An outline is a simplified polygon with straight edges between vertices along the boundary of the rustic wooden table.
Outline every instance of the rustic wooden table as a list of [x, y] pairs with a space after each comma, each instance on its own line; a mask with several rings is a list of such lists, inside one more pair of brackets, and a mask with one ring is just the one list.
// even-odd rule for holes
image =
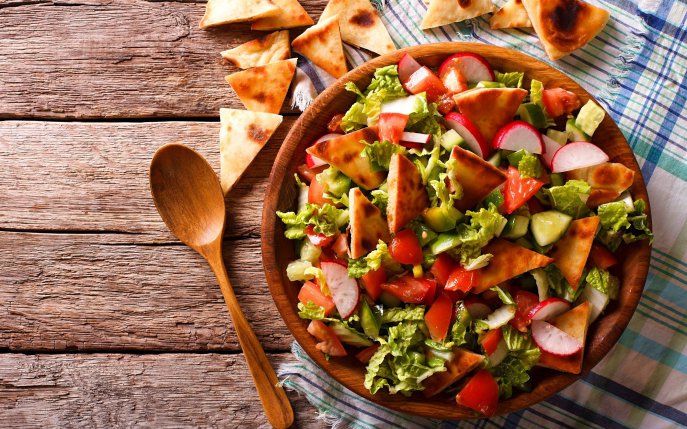
[[[268, 427], [214, 276], [199, 255], [179, 243], [167, 230], [155, 210], [148, 188], [148, 165], [154, 151], [166, 142], [181, 141], [201, 151], [218, 170], [218, 108], [242, 106], [223, 79], [235, 69], [221, 60], [218, 52], [259, 36], [244, 23], [206, 32], [196, 28], [206, 4], [183, 1], [103, 0], [0, 0], [0, 427]], [[262, 201], [269, 172], [281, 142], [297, 116], [287, 111], [283, 124], [227, 200], [229, 226], [225, 238], [225, 258], [239, 300], [274, 365], [289, 360], [292, 337], [281, 320], [267, 289], [261, 263], [259, 230]], [[307, 401], [290, 393], [298, 427], [324, 427]], [[300, 0], [314, 19], [318, 18], [327, 0]]]

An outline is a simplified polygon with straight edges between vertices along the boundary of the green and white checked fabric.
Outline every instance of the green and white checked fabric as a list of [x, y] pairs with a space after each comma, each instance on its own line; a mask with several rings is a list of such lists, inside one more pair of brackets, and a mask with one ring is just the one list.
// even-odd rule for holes
[[[448, 40], [475, 41], [518, 49], [547, 62], [572, 77], [599, 100], [618, 124], [635, 152], [649, 190], [655, 238], [650, 270], [643, 297], [628, 327], [608, 356], [583, 379], [548, 400], [520, 412], [487, 420], [460, 422], [441, 422], [409, 416], [380, 407], [355, 395], [330, 378], [309, 359], [296, 343], [293, 348], [296, 361], [282, 365], [279, 372], [286, 387], [302, 393], [316, 406], [323, 418], [336, 427], [369, 428], [598, 428], [646, 428], [655, 429], [687, 427], [687, 106], [687, 3], [683, 0], [595, 0], [591, 2], [611, 11], [611, 19], [603, 32], [586, 47], [557, 62], [549, 62], [532, 30], [491, 31], [484, 17], [423, 32], [418, 25], [427, 8], [421, 0], [376, 0], [383, 4], [382, 19], [398, 47]], [[300, 64], [320, 91], [334, 80], [301, 57]], [[358, 65], [370, 58], [367, 53], [347, 47], [347, 59], [353, 65]], [[506, 0], [496, 0], [499, 5]]]

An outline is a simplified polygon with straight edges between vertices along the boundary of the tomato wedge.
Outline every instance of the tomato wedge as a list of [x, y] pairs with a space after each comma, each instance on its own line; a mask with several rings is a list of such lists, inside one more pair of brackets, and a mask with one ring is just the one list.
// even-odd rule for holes
[[411, 75], [407, 82], [404, 83], [404, 88], [412, 94], [418, 94], [422, 92], [426, 92], [428, 102], [433, 102], [437, 100], [439, 96], [447, 92], [442, 82], [430, 69], [425, 66], [423, 66]]
[[529, 312], [539, 303], [539, 299], [538, 295], [524, 290], [520, 290], [515, 293], [514, 297], [516, 304], [516, 312], [514, 318], [508, 323], [512, 326], [522, 332], [526, 332], [531, 322], [530, 318], [528, 316]]
[[359, 352], [355, 355], [356, 359], [365, 364], [369, 363], [369, 362], [372, 357], [376, 352], [380, 346], [379, 344], [374, 344], [368, 347], [367, 347]]
[[415, 265], [423, 262], [422, 248], [416, 235], [411, 229], [405, 229], [396, 234], [391, 241], [389, 248], [389, 253], [393, 259], [402, 264], [410, 264]]
[[324, 197], [325, 187], [315, 176], [310, 183], [308, 193], [308, 202], [312, 204], [316, 204], [322, 206], [325, 204], [333, 204], [332, 200]]
[[376, 270], [372, 270], [367, 273], [361, 278], [361, 282], [363, 286], [372, 299], [376, 301], [382, 293], [382, 289], [381, 285], [386, 282], [387, 278], [386, 272], [383, 267]]
[[299, 301], [304, 304], [311, 302], [325, 309], [325, 316], [329, 316], [335, 308], [335, 304], [331, 297], [324, 295], [321, 291], [320, 287], [311, 281], [307, 281], [301, 288], [298, 295]]
[[460, 405], [468, 407], [481, 413], [485, 416], [489, 417], [494, 415], [496, 411], [498, 403], [498, 385], [496, 381], [488, 370], [482, 369], [473, 376], [456, 396], [456, 402]]
[[378, 125], [379, 133], [379, 137], [381, 141], [385, 140], [395, 144], [399, 144], [404, 131], [409, 119], [408, 115], [400, 113], [380, 113]]
[[389, 293], [405, 303], [416, 304], [425, 304], [433, 300], [436, 288], [436, 282], [425, 278], [419, 279], [415, 279], [412, 274], [407, 273], [391, 281], [381, 284], [381, 289]]
[[506, 172], [507, 178], [504, 188], [504, 207], [506, 214], [510, 214], [520, 207], [538, 192], [543, 185], [543, 182], [534, 178], [522, 178], [517, 168], [510, 166]]
[[447, 253], [442, 253], [438, 255], [436, 260], [429, 271], [433, 274], [438, 286], [439, 286], [443, 289], [447, 282], [451, 273], [457, 266], [457, 262], [451, 257]]
[[561, 88], [553, 88], [549, 89], [544, 89], [542, 95], [542, 102], [549, 116], [555, 118], [562, 115], [571, 113], [581, 106], [581, 102], [576, 94]]
[[347, 236], [346, 234], [337, 234], [336, 238], [331, 246], [331, 250], [335, 253], [338, 258], [342, 259], [346, 259], [349, 250]]
[[334, 241], [336, 237], [335, 235], [330, 236], [320, 233], [315, 233], [313, 225], [309, 225], [305, 227], [305, 232], [310, 242], [314, 245], [318, 247], [329, 247]]
[[591, 265], [598, 268], [606, 270], [610, 267], [617, 264], [618, 261], [611, 251], [602, 245], [597, 243], [593, 243], [591, 249], [589, 258], [590, 256]]
[[341, 342], [332, 329], [319, 320], [312, 320], [307, 329], [308, 332], [316, 338], [319, 342], [316, 346], [316, 348], [326, 354], [336, 357], [346, 356], [347, 353]]
[[496, 349], [503, 336], [501, 328], [497, 328], [489, 331], [485, 334], [481, 340], [481, 344], [485, 351], [488, 356], [492, 354]]
[[441, 342], [446, 338], [453, 315], [453, 301], [442, 291], [426, 313], [424, 319], [431, 337], [434, 341]]
[[460, 291], [466, 293], [470, 291], [475, 286], [479, 284], [481, 270], [466, 271], [462, 266], [457, 266], [452, 271], [445, 286], [445, 290], [450, 291]]

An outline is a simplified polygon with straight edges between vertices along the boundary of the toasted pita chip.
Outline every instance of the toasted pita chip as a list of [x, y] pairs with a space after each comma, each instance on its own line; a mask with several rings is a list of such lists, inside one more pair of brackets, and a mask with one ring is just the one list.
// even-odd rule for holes
[[222, 57], [242, 69], [247, 69], [253, 67], [261, 66], [288, 59], [290, 57], [289, 32], [286, 30], [272, 33], [245, 43], [235, 48], [227, 50], [221, 52]]
[[349, 191], [350, 223], [350, 236], [349, 249], [351, 258], [357, 259], [365, 255], [375, 249], [379, 240], [388, 242], [390, 237], [386, 222], [383, 217], [380, 210], [368, 200], [359, 188], [353, 188]]
[[553, 60], [559, 59], [584, 46], [604, 28], [609, 18], [609, 12], [605, 10], [579, 0], [522, 0], [528, 15], [537, 34], [549, 58]]
[[551, 256], [554, 260], [554, 263], [559, 269], [572, 288], [576, 290], [580, 281], [597, 229], [599, 222], [599, 216], [593, 216], [572, 221], [565, 235], [559, 241], [554, 244]]
[[455, 206], [462, 211], [474, 208], [474, 206], [497, 187], [506, 181], [506, 174], [502, 171], [475, 154], [457, 146], [452, 149], [451, 158], [457, 160], [457, 165], [455, 169], [456, 178], [463, 188], [464, 194], [462, 198], [455, 202]]
[[589, 325], [590, 304], [586, 301], [554, 319], [553, 324], [558, 328], [580, 341], [583, 345], [583, 348], [575, 354], [568, 356], [557, 356], [542, 350], [540, 358], [537, 365], [550, 368], [569, 373], [578, 374], [581, 372], [584, 353], [584, 346]]
[[249, 21], [259, 18], [276, 15], [280, 13], [281, 9], [270, 0], [208, 0], [206, 7], [205, 13], [199, 24], [200, 29], [231, 23]]
[[473, 293], [480, 293], [505, 281], [536, 268], [541, 268], [547, 265], [554, 260], [542, 254], [532, 251], [509, 241], [501, 239], [495, 239], [482, 249], [482, 254], [492, 254], [493, 257], [487, 266], [482, 269], [479, 285], [474, 288]]
[[496, 9], [491, 0], [431, 0], [429, 4], [427, 12], [421, 24], [423, 30], [462, 21], [492, 12]]
[[292, 45], [293, 49], [306, 57], [319, 67], [334, 77], [339, 78], [347, 72], [347, 68], [341, 38], [338, 21], [336, 16], [327, 19], [318, 21], [318, 24], [305, 30], [301, 35], [292, 41]]
[[526, 10], [523, 5], [521, 0], [508, 0], [490, 19], [490, 25], [492, 29], [518, 28], [527, 27], [531, 27], [532, 25]]
[[452, 96], [461, 113], [465, 115], [478, 129], [489, 144], [498, 130], [503, 126], [512, 121], [520, 105], [527, 94], [526, 90], [519, 88], [476, 88]]
[[465, 349], [457, 347], [453, 349], [453, 359], [446, 363], [446, 371], [436, 373], [423, 381], [424, 390], [422, 391], [423, 395], [427, 398], [434, 396], [465, 376], [480, 365], [484, 359], [483, 355], [477, 354]]
[[614, 201], [626, 190], [633, 184], [634, 178], [634, 171], [621, 164], [608, 162], [594, 166], [571, 171], [567, 173], [568, 179], [575, 179], [584, 180], [588, 182], [592, 188], [590, 196], [587, 201], [587, 205], [592, 208], [608, 202]]
[[287, 93], [296, 68], [297, 59], [289, 59], [239, 72], [226, 76], [225, 78], [246, 108], [252, 111], [275, 113], [279, 113]]
[[222, 188], [225, 194], [229, 192], [245, 171], [258, 153], [282, 122], [282, 116], [275, 114], [223, 108], [220, 111], [220, 132], [219, 136], [220, 146], [220, 174]]
[[421, 214], [424, 209], [429, 205], [429, 199], [419, 171], [416, 166], [403, 155], [399, 154], [393, 154], [390, 161], [388, 179], [388, 191], [387, 218], [389, 229], [392, 233], [397, 233], [411, 221]]
[[297, 0], [271, 0], [281, 9], [281, 13], [277, 15], [259, 19], [252, 23], [251, 30], [267, 30], [282, 29], [313, 25], [315, 23]]
[[366, 146], [366, 142], [372, 142], [378, 139], [378, 132], [376, 127], [368, 127], [352, 133], [321, 142], [308, 148], [307, 152], [314, 156], [323, 160], [339, 169], [354, 182], [364, 189], [373, 189], [379, 186], [384, 180], [386, 173], [381, 171], [377, 172], [373, 171], [368, 159], [361, 156], [362, 152]]
[[333, 16], [338, 15], [339, 24], [342, 40], [347, 43], [356, 47], [365, 49], [381, 55], [394, 51], [396, 47], [387, 30], [380, 18], [376, 10], [372, 5], [369, 0], [330, 0], [321, 15], [320, 22]]

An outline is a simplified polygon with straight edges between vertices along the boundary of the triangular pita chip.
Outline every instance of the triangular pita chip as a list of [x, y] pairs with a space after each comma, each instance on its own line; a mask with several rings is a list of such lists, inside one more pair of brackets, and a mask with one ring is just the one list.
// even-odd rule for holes
[[475, 293], [480, 293], [505, 281], [536, 268], [541, 268], [547, 265], [554, 260], [542, 254], [529, 250], [519, 245], [503, 239], [495, 239], [482, 249], [482, 254], [492, 254], [493, 256], [488, 265], [481, 270], [480, 281], [473, 291]]
[[394, 154], [391, 158], [389, 168], [389, 172], [387, 181], [388, 187], [387, 221], [388, 221], [389, 229], [393, 234], [399, 232], [404, 226], [421, 214], [424, 209], [429, 205], [429, 199], [419, 171], [416, 166], [403, 155], [399, 154]]
[[463, 197], [455, 202], [455, 205], [459, 210], [464, 211], [472, 208], [497, 187], [506, 181], [506, 174], [477, 155], [458, 146], [455, 146], [452, 151], [451, 158], [456, 160], [457, 164], [454, 170], [456, 178], [461, 185], [464, 193]]
[[285, 30], [268, 34], [240, 45], [235, 48], [227, 50], [221, 52], [222, 57], [242, 69], [247, 69], [253, 67], [261, 66], [288, 59], [290, 56], [289, 31]]
[[334, 77], [339, 78], [347, 72], [347, 68], [341, 38], [338, 21], [336, 15], [326, 20], [320, 20], [318, 24], [305, 30], [302, 34], [292, 41], [292, 45], [293, 49], [306, 57], [319, 67]]
[[209, 27], [238, 22], [250, 21], [259, 18], [276, 15], [282, 10], [270, 0], [208, 0], [206, 7], [205, 13], [199, 24], [200, 29], [205, 29]]
[[559, 329], [565, 332], [578, 340], [583, 344], [583, 348], [572, 355], [566, 356], [557, 356], [542, 350], [537, 365], [550, 368], [569, 373], [578, 374], [581, 372], [584, 353], [584, 346], [589, 323], [590, 305], [587, 301], [570, 310], [554, 319], [553, 324]]
[[269, 30], [291, 28], [303, 26], [309, 26], [315, 23], [297, 0], [271, 0], [281, 9], [281, 13], [277, 15], [259, 19], [252, 23], [251, 30]]
[[386, 176], [385, 172], [379, 171], [377, 172], [373, 171], [369, 159], [361, 156], [362, 151], [366, 148], [366, 142], [371, 143], [378, 139], [378, 132], [376, 127], [369, 127], [345, 135], [321, 142], [312, 146], [307, 149], [308, 153], [327, 162], [340, 170], [354, 182], [361, 187], [368, 190], [378, 187], [384, 180]]
[[462, 21], [489, 13], [494, 11], [495, 7], [491, 0], [431, 0], [429, 4], [427, 12], [421, 24], [423, 30]]
[[554, 263], [559, 269], [572, 288], [576, 290], [580, 281], [597, 229], [599, 222], [599, 216], [593, 216], [572, 221], [564, 236], [559, 241], [554, 244], [551, 256], [554, 260]]
[[508, 0], [490, 19], [490, 23], [491, 29], [518, 28], [527, 27], [531, 27], [532, 25], [526, 10], [523, 5], [521, 0]]
[[279, 113], [291, 83], [296, 67], [297, 59], [291, 59], [253, 68], [226, 76], [226, 80], [230, 85], [246, 108], [252, 111], [274, 113]]
[[269, 139], [282, 121], [282, 116], [275, 114], [223, 108], [220, 111], [220, 132], [219, 136], [220, 144], [220, 174], [222, 188], [225, 194], [229, 192], [250, 164], [261, 149]]
[[350, 236], [349, 249], [351, 258], [357, 259], [365, 255], [375, 249], [379, 240], [388, 242], [390, 237], [386, 222], [383, 217], [380, 210], [368, 200], [359, 188], [353, 188], [349, 191], [350, 229]]
[[484, 356], [462, 348], [455, 347], [452, 351], [453, 353], [453, 359], [446, 363], [446, 371], [436, 373], [423, 381], [424, 390], [422, 392], [424, 396], [428, 398], [434, 396], [465, 376], [480, 365], [484, 360]]
[[585, 45], [599, 33], [605, 26], [609, 18], [609, 12], [605, 10], [579, 0], [522, 0], [534, 28], [546, 52], [550, 59], [556, 60], [568, 54]]
[[381, 19], [369, 0], [330, 0], [321, 15], [320, 22], [338, 14], [338, 19], [342, 40], [348, 44], [374, 52], [381, 55], [394, 51], [396, 47]]
[[527, 94], [526, 90], [519, 88], [477, 88], [454, 95], [453, 98], [460, 112], [468, 118], [478, 129], [489, 145], [491, 143], [496, 132], [503, 126], [512, 121], [520, 105]]
[[592, 188], [587, 204], [590, 207], [596, 207], [599, 205], [616, 200], [619, 196], [633, 184], [634, 178], [634, 171], [621, 164], [608, 162], [599, 165], [570, 171], [565, 175], [570, 179], [586, 180]]

